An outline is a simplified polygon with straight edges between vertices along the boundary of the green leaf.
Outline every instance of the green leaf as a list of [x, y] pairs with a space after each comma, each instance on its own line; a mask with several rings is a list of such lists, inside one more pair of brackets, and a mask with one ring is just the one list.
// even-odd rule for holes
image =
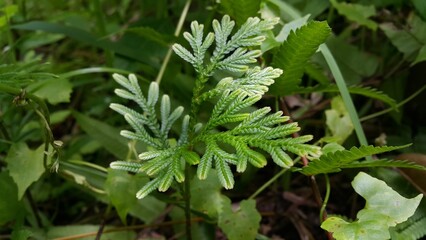
[[356, 160], [372, 155], [390, 151], [403, 148], [410, 145], [398, 146], [382, 146], [384, 147], [364, 146], [364, 145], [359, 148], [353, 147], [349, 150], [345, 150], [337, 151], [326, 154], [321, 155], [321, 157], [312, 161], [305, 167], [301, 168], [301, 173], [308, 175], [315, 175], [323, 173], [339, 172], [343, 168], [349, 165]]
[[424, 20], [426, 21], [426, 1], [422, 0], [411, 0], [411, 1], [413, 4], [418, 13], [423, 19]]
[[413, 63], [410, 65], [414, 65], [420, 62], [422, 62], [426, 60], [426, 44], [421, 47], [417, 56]]
[[391, 42], [400, 52], [404, 54], [404, 58], [407, 59], [413, 58], [415, 54], [422, 46], [422, 44], [418, 42], [418, 41], [409, 31], [405, 30], [400, 30], [395, 27], [392, 23], [384, 23], [380, 25], [380, 29], [384, 32]]
[[298, 89], [304, 72], [304, 65], [317, 50], [320, 44], [324, 43], [330, 34], [331, 30], [326, 21], [320, 22], [313, 21], [291, 33], [286, 40], [281, 46], [278, 51], [274, 56], [272, 64], [275, 67], [283, 69], [284, 73], [270, 88], [271, 92], [278, 95], [286, 95], [290, 94]]
[[373, 31], [377, 30], [378, 24], [375, 22], [369, 19], [369, 17], [373, 16], [377, 13], [376, 12], [374, 5], [364, 6], [359, 4], [347, 3], [344, 2], [340, 3], [335, 0], [330, 0], [331, 4], [336, 8], [339, 13], [339, 14], [343, 15], [349, 19], [350, 20], [367, 27], [373, 30]]
[[331, 153], [342, 150], [345, 150], [344, 147], [339, 144], [335, 142], [333, 142], [326, 144], [322, 149], [322, 153], [325, 154]]
[[226, 196], [221, 194], [222, 185], [219, 180], [216, 176], [216, 170], [211, 169], [206, 179], [200, 180], [196, 177], [193, 178], [190, 185], [191, 187], [191, 208], [205, 214], [214, 219], [218, 217], [218, 215], [222, 210], [222, 204], [226, 203], [230, 201]]
[[345, 108], [345, 106], [341, 97], [336, 97], [332, 99], [331, 105], [331, 109], [325, 111], [326, 119], [326, 124], [328, 128], [331, 132], [331, 136], [337, 138], [337, 143], [342, 144], [352, 133], [354, 128], [349, 115]]
[[15, 219], [23, 207], [22, 203], [18, 199], [18, 190], [16, 185], [13, 179], [8, 175], [6, 171], [2, 171], [4, 172], [0, 172], [0, 192], [2, 197], [0, 197], [0, 226], [2, 226], [6, 223]]
[[244, 200], [240, 202], [239, 208], [235, 211], [232, 210], [232, 206], [230, 201], [225, 202], [222, 207], [222, 211], [219, 217], [218, 224], [219, 226], [230, 240], [238, 240], [255, 239], [260, 225], [261, 216], [256, 208], [256, 202], [253, 200]]
[[349, 164], [343, 165], [342, 168], [355, 168], [376, 167], [392, 167], [409, 168], [421, 170], [426, 170], [426, 167], [416, 164], [416, 163], [405, 160], [400, 160], [382, 159], [378, 159], [376, 160], [369, 160], [358, 162], [353, 162]]
[[[128, 45], [124, 44], [120, 42], [112, 42], [104, 38], [99, 38], [91, 33], [79, 28], [53, 23], [42, 21], [33, 21], [21, 24], [12, 26], [11, 28], [16, 29], [36, 31], [40, 31], [52, 33], [56, 33], [63, 34], [71, 38], [86, 44], [100, 48], [108, 51], [113, 51], [119, 54], [139, 61], [143, 63], [149, 63], [150, 59], [148, 56], [149, 51], [142, 51], [143, 47], [141, 45], [139, 46], [141, 50], [136, 50]], [[138, 41], [139, 44], [146, 45], [144, 41]]]
[[[76, 237], [80, 240], [93, 240], [99, 230], [99, 225], [74, 225], [70, 226], [56, 226], [50, 227], [47, 231], [47, 235], [46, 239], [69, 238], [76, 238], [75, 236], [83, 235], [88, 234], [92, 234], [85, 237]], [[102, 237], [101, 239], [110, 239], [129, 240], [133, 240], [137, 238], [135, 231], [109, 231], [107, 230], [116, 228], [112, 226], [105, 226], [103, 230]]]
[[21, 199], [29, 186], [34, 182], [38, 180], [45, 171], [43, 160], [44, 152], [44, 144], [35, 150], [30, 150], [25, 143], [20, 142], [12, 145], [5, 160], [8, 164], [7, 168], [8, 168], [10, 176], [14, 179], [15, 182], [18, 187], [18, 199]]
[[55, 79], [50, 79], [32, 84], [28, 86], [28, 91], [39, 97], [45, 99], [52, 104], [56, 104], [64, 102], [70, 102], [70, 97], [72, 90], [72, 86], [68, 79], [54, 78]]
[[[348, 89], [351, 94], [356, 94], [371, 98], [382, 101], [383, 102], [389, 105], [390, 107], [395, 108], [396, 106], [396, 101], [388, 95], [381, 91], [374, 88], [369, 87], [357, 86], [349, 86]], [[313, 87], [302, 88], [299, 90], [294, 93], [305, 93], [320, 92], [324, 92], [339, 93], [339, 91], [338, 87], [334, 84], [326, 84], [324, 85], [320, 85]]]
[[246, 18], [257, 16], [260, 8], [260, 0], [221, 0], [220, 3], [221, 5], [224, 9], [226, 13], [236, 20], [237, 24], [240, 26], [248, 19]]
[[171, 41], [172, 43], [172, 38], [164, 35], [160, 33], [154, 29], [150, 27], [134, 27], [126, 29], [126, 31], [135, 33], [138, 35], [150, 40], [158, 43], [162, 45], [163, 46], [168, 46]]
[[73, 111], [73, 115], [76, 119], [78, 123], [85, 132], [90, 136], [97, 141], [108, 151], [115, 156], [120, 159], [126, 159], [127, 152], [128, 146], [127, 141], [124, 137], [120, 136], [120, 130], [114, 128], [109, 125], [104, 123], [100, 121], [89, 117], [75, 111]]
[[344, 78], [347, 85], [359, 84], [363, 78], [372, 76], [377, 70], [379, 66], [379, 58], [376, 56], [363, 51], [357, 47], [348, 43], [340, 38], [332, 37], [327, 40], [327, 45], [332, 53], [337, 62], [339, 67], [342, 72]]
[[13, 4], [11, 5], [10, 5], [0, 8], [0, 27], [2, 27], [6, 25], [11, 17], [15, 15], [18, 11], [18, 6], [14, 4]]
[[366, 200], [366, 205], [357, 215], [358, 219], [354, 222], [348, 222], [338, 217], [331, 217], [322, 223], [321, 227], [326, 230], [333, 233], [333, 237], [338, 240], [342, 239], [356, 239], [375, 240], [390, 239], [388, 228], [405, 221], [413, 215], [423, 197], [422, 193], [412, 199], [408, 199], [400, 195], [382, 181], [372, 177], [365, 173], [361, 172], [353, 179], [352, 185], [356, 192]]
[[159, 216], [164, 208], [165, 204], [154, 198], [155, 197], [148, 196], [143, 199], [139, 200], [135, 197], [136, 193], [139, 189], [139, 188], [147, 183], [149, 179], [145, 175], [141, 174], [131, 175], [126, 172], [118, 170], [108, 169], [108, 176], [105, 183], [105, 189], [112, 203], [116, 209], [123, 223], [126, 224], [126, 217], [129, 212], [133, 213], [142, 220], [147, 223], [151, 222], [158, 216]]

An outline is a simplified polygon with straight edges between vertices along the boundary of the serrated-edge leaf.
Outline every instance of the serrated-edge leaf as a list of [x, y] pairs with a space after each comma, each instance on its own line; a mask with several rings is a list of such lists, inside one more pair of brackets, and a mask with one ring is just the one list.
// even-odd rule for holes
[[416, 164], [416, 163], [405, 160], [401, 160], [383, 159], [378, 159], [376, 160], [369, 160], [358, 162], [352, 162], [349, 164], [344, 165], [340, 168], [354, 168], [375, 167], [391, 167], [406, 168], [410, 168], [420, 170], [426, 170], [426, 167], [421, 165]]
[[317, 50], [320, 45], [325, 42], [331, 32], [331, 29], [325, 21], [321, 22], [311, 21], [297, 30], [290, 33], [287, 39], [280, 47], [278, 51], [274, 56], [272, 63], [272, 66], [280, 68], [284, 70], [284, 74], [276, 80], [276, 81], [271, 87], [271, 92], [275, 94], [282, 95], [290, 94], [299, 88], [299, 85], [304, 72], [304, 65]]
[[337, 151], [322, 155], [319, 159], [316, 159], [312, 161], [306, 166], [302, 168], [300, 172], [306, 175], [315, 175], [323, 173], [339, 172], [344, 166], [348, 165], [352, 162], [361, 158], [375, 154], [377, 154], [403, 148], [410, 145], [396, 146], [385, 146], [381, 147], [369, 146], [364, 146], [364, 145], [359, 148], [353, 147], [349, 150], [345, 150]]

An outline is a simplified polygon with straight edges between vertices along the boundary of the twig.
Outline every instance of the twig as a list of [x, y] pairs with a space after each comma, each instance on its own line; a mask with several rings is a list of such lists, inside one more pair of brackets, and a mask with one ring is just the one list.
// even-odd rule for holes
[[[327, 217], [327, 212], [325, 208], [325, 206], [326, 202], [323, 202], [320, 191], [319, 190], [318, 185], [316, 181], [315, 176], [310, 176], [311, 186], [315, 199], [317, 203], [321, 208], [320, 213], [321, 219], [322, 217], [321, 221], [324, 221]], [[285, 115], [290, 116], [290, 114], [283, 98], [280, 98], [280, 107], [282, 111], [283, 111]], [[302, 156], [301, 158], [304, 166], [308, 166], [308, 161], [306, 157]], [[327, 236], [329, 240], [332, 240], [333, 238], [330, 232], [327, 232]], [[299, 137], [299, 133], [296, 132], [292, 134], [294, 138]], [[292, 122], [291, 118], [288, 122]]]
[[191, 210], [190, 203], [191, 199], [190, 188], [190, 178], [189, 180], [190, 174], [190, 165], [187, 163], [186, 162], [185, 171], [184, 192], [185, 206], [186, 229], [186, 231], [187, 239], [190, 240], [192, 239], [191, 226]]
[[[174, 33], [174, 37], [178, 37], [181, 31], [188, 12], [191, 2], [191, 0], [187, 0], [185, 5], [182, 11], [181, 16], [178, 23], [177, 27]], [[172, 47], [170, 46], [162, 64], [162, 65], [158, 74], [155, 81], [160, 85], [162, 77], [163, 77], [164, 73], [170, 59], [172, 52]]]

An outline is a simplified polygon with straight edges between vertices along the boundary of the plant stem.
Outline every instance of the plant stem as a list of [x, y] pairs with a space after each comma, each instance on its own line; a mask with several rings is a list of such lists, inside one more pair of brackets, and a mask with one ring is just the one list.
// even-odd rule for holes
[[25, 194], [29, 202], [31, 208], [34, 214], [36, 222], [38, 228], [42, 228], [43, 227], [40, 215], [38, 211], [37, 207], [30, 191], [28, 189]]
[[351, 98], [347, 87], [342, 74], [332, 54], [325, 44], [322, 44], [319, 48], [323, 55], [334, 77], [340, 93], [344, 102], [344, 104], [348, 112], [355, 130], [356, 134], [361, 145], [368, 145], [368, 143], [364, 133], [358, 116], [355, 107]]
[[190, 199], [191, 201], [190, 184], [190, 165], [187, 163], [185, 163], [185, 175], [184, 188], [185, 210], [185, 214], [186, 222], [185, 226], [187, 239], [190, 240], [192, 239], [191, 226], [191, 204]]
[[[191, 0], [187, 0], [183, 9], [174, 34], [175, 38], [179, 36], [181, 31], [188, 12], [191, 2]], [[166, 68], [170, 59], [172, 52], [172, 47], [170, 46], [162, 64], [162, 65], [158, 74], [155, 81], [160, 85], [160, 84]]]
[[[327, 219], [327, 212], [325, 209], [327, 202], [322, 200], [322, 199], [318, 186], [316, 182], [315, 176], [310, 176], [311, 184], [313, 191], [315, 199], [318, 205], [321, 206], [320, 215], [321, 221], [319, 222], [325, 221], [323, 220]], [[327, 237], [329, 240], [333, 240], [335, 238], [333, 238], [331, 233], [327, 231], [326, 233]], [[328, 202], [328, 198], [327, 196], [327, 200]]]
[[[265, 183], [252, 194], [248, 199], [253, 199], [262, 192], [274, 182], [281, 176], [290, 169], [283, 169], [275, 175], [269, 180]], [[295, 161], [301, 158], [299, 156]]]
[[320, 222], [322, 222], [326, 220], [327, 216], [325, 209], [329, 199], [330, 193], [330, 183], [329, 178], [327, 174], [324, 174], [326, 187], [326, 193], [324, 197], [324, 198], [320, 211]]

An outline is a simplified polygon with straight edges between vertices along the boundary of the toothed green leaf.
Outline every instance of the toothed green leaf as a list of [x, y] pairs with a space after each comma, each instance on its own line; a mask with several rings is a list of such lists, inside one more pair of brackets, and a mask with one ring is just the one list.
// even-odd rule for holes
[[[319, 159], [315, 159], [310, 162], [307, 166], [302, 168], [300, 172], [306, 175], [316, 175], [322, 173], [326, 173], [339, 172], [343, 168], [347, 167], [352, 163], [357, 160], [371, 155], [376, 154], [387, 152], [394, 150], [403, 148], [409, 145], [405, 145], [403, 146], [389, 146], [379, 147], [369, 146], [353, 147], [349, 150], [343, 150], [337, 151], [322, 155]], [[390, 162], [385, 163], [381, 162], [386, 166], [390, 166]], [[404, 164], [396, 164], [394, 165], [402, 165]]]
[[284, 73], [271, 87], [271, 93], [282, 96], [290, 94], [296, 91], [300, 88], [301, 77], [303, 76], [305, 64], [316, 51], [321, 44], [327, 39], [331, 32], [330, 28], [326, 22], [311, 21], [297, 30], [290, 33], [286, 41], [280, 46], [278, 51], [274, 56], [272, 64], [275, 67], [283, 69]]

